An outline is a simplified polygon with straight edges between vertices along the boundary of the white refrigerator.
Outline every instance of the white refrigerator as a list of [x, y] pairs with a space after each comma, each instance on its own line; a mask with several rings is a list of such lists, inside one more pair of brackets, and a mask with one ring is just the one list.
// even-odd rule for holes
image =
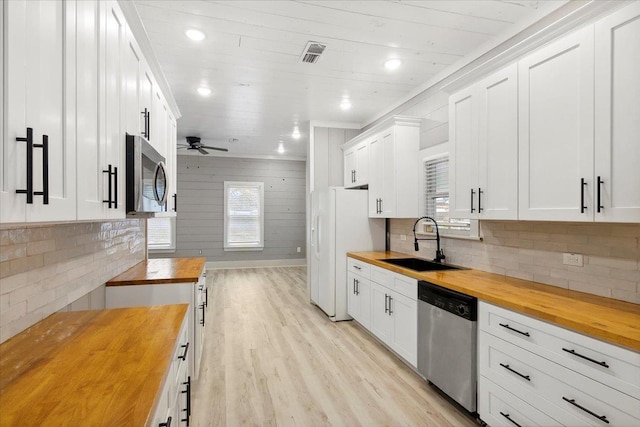
[[311, 301], [321, 308], [332, 321], [348, 320], [352, 318], [347, 314], [347, 252], [384, 250], [385, 243], [385, 226], [384, 219], [372, 219], [368, 217], [368, 190], [346, 189], [339, 187], [328, 187], [318, 190], [314, 190], [311, 195], [311, 223], [310, 279]]

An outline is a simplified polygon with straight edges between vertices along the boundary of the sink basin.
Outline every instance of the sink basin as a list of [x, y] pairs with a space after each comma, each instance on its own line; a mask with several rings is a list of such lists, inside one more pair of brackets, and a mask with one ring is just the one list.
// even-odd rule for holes
[[398, 258], [396, 259], [380, 259], [379, 261], [406, 268], [416, 271], [428, 271], [451, 270], [457, 270], [461, 268], [459, 267], [453, 266], [434, 262], [418, 258]]

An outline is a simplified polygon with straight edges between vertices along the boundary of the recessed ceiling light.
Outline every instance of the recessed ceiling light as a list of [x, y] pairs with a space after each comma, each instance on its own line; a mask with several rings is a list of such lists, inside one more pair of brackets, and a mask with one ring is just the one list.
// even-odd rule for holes
[[194, 29], [190, 29], [184, 32], [191, 40], [197, 41], [201, 41], [206, 37], [204, 33], [198, 30]]
[[197, 90], [200, 95], [205, 97], [210, 95], [212, 91], [211, 90], [210, 88], [206, 87], [199, 87]]
[[285, 151], [282, 143], [280, 143], [277, 151], [279, 154], [283, 154]]
[[343, 99], [340, 105], [341, 110], [346, 111], [350, 109], [351, 109], [352, 105], [349, 99]]
[[296, 126], [293, 131], [291, 136], [295, 139], [299, 139], [301, 136], [300, 132], [298, 127]]
[[397, 69], [402, 65], [402, 61], [400, 59], [394, 58], [386, 61], [385, 61], [384, 65], [387, 70], [392, 71], [393, 71]]

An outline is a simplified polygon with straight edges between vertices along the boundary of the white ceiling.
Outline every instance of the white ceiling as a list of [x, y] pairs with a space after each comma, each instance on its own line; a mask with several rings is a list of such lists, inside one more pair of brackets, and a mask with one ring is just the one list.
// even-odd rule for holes
[[[306, 157], [306, 136], [303, 124], [311, 120], [367, 124], [436, 76], [453, 70], [460, 60], [532, 19], [543, 15], [565, 1], [435, 1], [196, 1], [136, 0], [135, 3], [154, 50], [182, 114], [178, 122], [178, 142], [183, 143], [186, 135], [200, 136], [205, 144], [229, 148], [229, 155], [256, 155], [277, 156], [278, 143], [282, 140], [286, 157]], [[328, 46], [317, 64], [301, 63], [299, 59], [308, 41], [322, 42]], [[398, 71], [390, 72], [383, 67], [384, 61], [392, 57], [400, 58], [404, 63]], [[184, 36], [188, 28], [199, 29], [207, 35], [203, 41], [195, 42]], [[349, 97], [353, 106], [347, 113], [339, 109], [343, 96]], [[195, 90], [200, 86], [209, 86], [213, 92], [208, 98], [201, 97]], [[290, 136], [296, 123], [301, 125], [302, 138], [296, 141]], [[229, 138], [238, 138], [238, 143], [230, 143]]]

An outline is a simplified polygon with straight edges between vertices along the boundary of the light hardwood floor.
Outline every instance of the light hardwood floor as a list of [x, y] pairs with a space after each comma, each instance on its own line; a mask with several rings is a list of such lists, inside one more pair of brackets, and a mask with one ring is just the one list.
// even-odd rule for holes
[[316, 307], [308, 302], [306, 287], [306, 269], [302, 267], [208, 270], [209, 301], [204, 352], [199, 381], [194, 385], [193, 426], [419, 426], [476, 426], [469, 416], [459, 411], [355, 322], [332, 322]]

